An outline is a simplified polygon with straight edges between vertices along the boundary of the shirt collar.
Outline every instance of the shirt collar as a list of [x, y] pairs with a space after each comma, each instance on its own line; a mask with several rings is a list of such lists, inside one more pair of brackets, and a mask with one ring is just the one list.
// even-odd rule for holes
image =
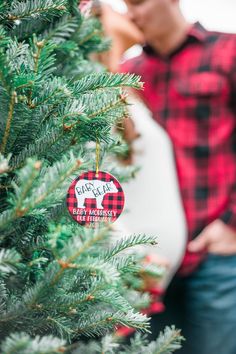
[[190, 28], [188, 32], [188, 37], [193, 37], [197, 39], [198, 41], [203, 42], [206, 40], [208, 32], [199, 22], [195, 22]]
[[[182, 43], [180, 47], [175, 49], [173, 53], [170, 54], [170, 56], [180, 51], [187, 45], [190, 43], [196, 42], [203, 42], [206, 40], [208, 32], [199, 22], [193, 23], [189, 30], [187, 34], [186, 40]], [[143, 48], [144, 52], [148, 55], [160, 56], [159, 55], [149, 44], [146, 44]]]

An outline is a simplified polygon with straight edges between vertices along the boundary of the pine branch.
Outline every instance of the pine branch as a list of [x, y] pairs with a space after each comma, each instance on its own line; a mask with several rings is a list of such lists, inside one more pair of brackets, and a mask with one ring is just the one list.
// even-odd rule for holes
[[76, 333], [81, 335], [82, 334], [90, 337], [104, 335], [108, 329], [112, 329], [117, 323], [123, 326], [132, 327], [136, 328], [142, 331], [149, 332], [148, 328], [149, 328], [148, 320], [146, 316], [138, 313], [134, 313], [133, 311], [129, 311], [125, 314], [119, 311], [113, 314], [106, 312], [101, 312], [98, 314], [93, 314], [88, 318], [82, 319], [79, 327], [77, 328]]
[[137, 264], [137, 261], [134, 255], [129, 256], [125, 255], [125, 257], [123, 257], [119, 255], [118, 257], [114, 256], [113, 257], [109, 259], [109, 262], [115, 266], [119, 271], [121, 274], [130, 273], [137, 273], [140, 269], [140, 265]]
[[21, 74], [24, 69], [25, 71], [26, 70], [25, 65], [26, 60], [28, 65], [27, 71], [29, 71], [33, 69], [33, 61], [29, 60], [29, 46], [27, 43], [23, 43], [19, 42], [16, 40], [10, 40], [8, 44], [6, 52], [6, 56], [8, 64], [9, 69], [10, 68], [11, 72], [14, 72], [17, 76]]
[[78, 8], [78, 0], [68, 0], [68, 4], [70, 13], [77, 18], [77, 22], [79, 19], [78, 25], [80, 25], [81, 18], [81, 14]]
[[85, 108], [83, 104], [83, 103], [78, 100], [74, 99], [73, 100], [69, 99], [68, 99], [66, 103], [61, 106], [58, 107], [58, 118], [61, 123], [60, 124], [63, 128], [64, 131], [70, 131], [79, 126], [81, 122], [85, 123], [89, 121], [89, 119], [85, 113], [84, 114]]
[[62, 129], [57, 129], [59, 130], [54, 129], [56, 130], [46, 132], [43, 136], [34, 143], [31, 144], [25, 147], [19, 154], [19, 155], [11, 159], [10, 164], [10, 171], [15, 170], [21, 167], [22, 167], [26, 160], [26, 159], [34, 156], [38, 156], [38, 158], [42, 158], [46, 151], [47, 152], [50, 148], [50, 147], [60, 140], [63, 136], [63, 132]]
[[[33, 44], [34, 50], [34, 51], [32, 55], [34, 62], [33, 73], [34, 71], [35, 76], [37, 79], [37, 85], [41, 81], [46, 77], [50, 76], [55, 69], [54, 67], [55, 57], [53, 53], [55, 46], [52, 42], [47, 42], [46, 44], [44, 40], [38, 41], [36, 37], [34, 36]], [[32, 102], [32, 99], [34, 92], [36, 82], [34, 80], [29, 91], [28, 104], [29, 108], [34, 108], [36, 107], [35, 102]]]
[[4, 154], [8, 139], [10, 132], [12, 119], [13, 119], [14, 108], [16, 101], [17, 94], [14, 90], [11, 95], [11, 96], [9, 104], [9, 108], [8, 115], [7, 119], [6, 126], [3, 138], [1, 143], [0, 150], [1, 153]]
[[100, 353], [115, 353], [115, 350], [118, 349], [119, 345], [119, 344], [114, 341], [114, 336], [110, 335], [106, 335], [106, 336], [102, 338], [101, 343], [101, 348]]
[[103, 290], [92, 292], [91, 296], [93, 297], [93, 301], [96, 301], [103, 302], [110, 305], [111, 307], [117, 311], [125, 312], [129, 311], [133, 309], [129, 302], [116, 290], [112, 289], [103, 289]]
[[23, 296], [21, 300], [22, 301], [17, 301], [8, 303], [8, 306], [9, 310], [5, 311], [2, 315], [0, 319], [0, 328], [1, 334], [4, 330], [4, 327], [9, 323], [14, 323], [15, 327], [17, 325], [17, 321], [20, 317], [22, 320], [26, 313], [31, 309], [32, 309], [35, 304], [40, 296], [40, 292], [43, 290], [42, 284], [38, 284], [32, 288], [28, 289], [28, 290]]
[[108, 260], [112, 258], [119, 253], [130, 247], [138, 245], [156, 245], [157, 243], [156, 238], [154, 237], [148, 236], [144, 234], [141, 234], [137, 235], [133, 235], [132, 237], [124, 238], [118, 241], [115, 246], [111, 249], [103, 256], [105, 260]]
[[[0, 324], [1, 332], [3, 332], [6, 325], [10, 323], [13, 329], [19, 330], [22, 324], [22, 320], [27, 316], [27, 324], [29, 329], [34, 320], [33, 312], [36, 311], [39, 313], [40, 309], [43, 309], [39, 303], [44, 303], [47, 301], [52, 301], [55, 290], [54, 288], [50, 287], [51, 282], [57, 272], [59, 268], [57, 261], [51, 262], [45, 273], [45, 278], [39, 281], [33, 286], [28, 286], [26, 291], [19, 297], [17, 299], [13, 296], [8, 303], [8, 308], [6, 312], [0, 317]], [[47, 316], [47, 312], [43, 315]]]
[[162, 278], [164, 275], [166, 271], [166, 267], [154, 264], [146, 264], [142, 270], [142, 274], [144, 274], [153, 277], [158, 278]]
[[103, 36], [103, 32], [102, 27], [100, 21], [96, 18], [91, 16], [83, 19], [75, 35], [72, 39], [76, 42], [82, 52], [83, 52], [85, 57], [88, 57], [89, 53], [96, 52], [97, 52], [97, 48], [100, 46], [103, 41], [102, 36]]
[[151, 342], [147, 347], [145, 351], [146, 354], [170, 354], [174, 352], [176, 350], [181, 348], [181, 343], [184, 339], [180, 334], [180, 330], [176, 330], [174, 326], [170, 327], [166, 327], [164, 331], [165, 332], [161, 332], [158, 338], [155, 342]]
[[18, 20], [14, 21], [12, 26], [9, 30], [8, 34], [12, 37], [10, 38], [17, 38], [19, 42], [24, 42], [24, 41], [28, 42], [30, 36], [31, 38], [34, 33], [41, 41], [41, 33], [45, 30], [45, 26], [48, 22], [47, 20], [40, 17], [31, 17], [28, 19]]
[[140, 293], [140, 291], [130, 290], [125, 296], [130, 305], [138, 311], [141, 311], [148, 308], [151, 302], [151, 298], [149, 293]]
[[97, 243], [102, 240], [104, 240], [107, 236], [109, 229], [110, 231], [111, 226], [109, 224], [108, 226], [94, 231], [90, 238], [88, 238], [76, 252], [73, 252], [73, 254], [69, 256], [68, 260], [66, 261], [71, 262], [72, 262], [78, 258], [82, 253], [84, 253]]
[[[2, 50], [0, 50], [0, 77], [1, 81], [9, 96], [11, 96], [13, 92], [20, 88], [29, 87], [34, 79], [34, 75], [32, 74], [33, 66], [33, 62], [30, 57], [29, 45], [25, 43], [21, 43], [16, 40], [18, 39], [13, 40], [9, 38], [5, 36], [2, 42], [6, 44], [4, 44]], [[27, 62], [27, 68], [25, 63]]]
[[[48, 105], [53, 104], [55, 108], [55, 106], [60, 104], [71, 96], [71, 92], [68, 87], [68, 85], [63, 78], [61, 78], [55, 77], [50, 80], [47, 80], [36, 86], [37, 90], [40, 86], [40, 92], [37, 92], [37, 94], [33, 95], [31, 106], [31, 108], [35, 108], [46, 104]], [[45, 75], [47, 75], [46, 72]]]
[[[120, 348], [119, 342], [119, 338], [118, 340], [113, 336], [109, 334], [107, 334], [103, 338], [102, 337], [100, 342], [95, 340], [91, 340], [88, 342], [82, 343], [84, 342], [79, 341], [67, 347], [68, 350], [73, 349], [73, 354], [84, 354], [82, 353], [91, 354], [112, 354], [119, 353], [119, 346]], [[132, 354], [136, 354], [135, 352]]]
[[61, 317], [63, 316], [59, 316], [51, 315], [53, 316], [49, 316], [43, 321], [48, 324], [54, 334], [56, 332], [61, 338], [65, 338], [68, 340], [71, 336], [73, 334], [73, 330], [70, 327], [70, 320], [67, 316]]
[[[140, 334], [142, 333], [136, 332], [134, 337], [130, 339], [130, 345], [123, 345], [121, 350], [121, 347], [119, 353], [120, 354], [146, 354], [146, 348], [148, 344], [148, 343], [145, 333], [144, 335]], [[150, 354], [149, 352], [148, 354]]]
[[81, 164], [81, 161], [77, 159], [71, 154], [70, 158], [65, 156], [61, 161], [54, 163], [54, 165], [48, 168], [45, 173], [40, 179], [40, 185], [36, 187], [31, 190], [31, 196], [30, 194], [26, 200], [25, 198], [25, 204], [21, 203], [21, 212], [22, 216], [29, 212], [30, 210], [34, 209], [40, 205], [42, 208], [46, 199], [48, 204], [52, 206], [57, 204], [59, 200], [63, 197], [65, 192], [64, 188], [60, 190], [59, 194], [57, 196], [56, 192], [58, 188], [63, 186], [63, 182], [78, 170]]
[[140, 77], [136, 76], [132, 74], [112, 74], [102, 72], [104, 73], [99, 73], [86, 76], [80, 80], [75, 83], [73, 87], [73, 91], [76, 96], [80, 95], [81, 93], [85, 93], [91, 91], [97, 90], [101, 90], [114, 87], [132, 87], [138, 89], [142, 89], [142, 84], [140, 81]]
[[[9, 42], [10, 41], [10, 37], [8, 36], [7, 35], [7, 34], [3, 26], [0, 25], [0, 47], [1, 49], [5, 47], [6, 47], [6, 46]], [[0, 5], [0, 6], [4, 6], [5, 5]], [[0, 10], [1, 12], [1, 7]], [[1, 14], [0, 16], [1, 18]]]
[[0, 178], [9, 171], [9, 161], [11, 156], [9, 155], [8, 157], [4, 157], [0, 152]]
[[65, 340], [53, 337], [54, 336], [47, 336], [41, 337], [37, 336], [34, 338], [30, 338], [29, 334], [23, 333], [18, 333], [20, 334], [15, 333], [10, 335], [2, 344], [1, 348], [1, 352], [4, 354], [50, 354], [63, 353], [64, 348], [66, 343]]
[[[101, 38], [102, 28], [99, 20], [81, 15], [78, 0], [5, 0], [0, 3], [0, 60], [0, 96], [1, 106], [0, 129], [0, 151], [5, 153], [0, 155], [0, 221], [1, 235], [0, 268], [4, 277], [0, 280], [0, 335], [2, 339], [1, 351], [5, 354], [51, 354], [76, 351], [81, 354], [82, 344], [74, 341], [82, 335], [91, 336], [100, 335], [112, 330], [118, 325], [133, 327], [143, 331], [148, 331], [149, 326], [147, 317], [135, 312], [134, 308], [146, 306], [150, 300], [147, 294], [140, 296], [133, 289], [136, 284], [140, 288], [141, 257], [122, 252], [135, 245], [156, 244], [155, 238], [144, 235], [135, 235], [121, 240], [109, 248], [111, 233], [110, 226], [102, 225], [96, 230], [82, 227], [73, 222], [65, 212], [65, 196], [71, 179], [93, 165], [95, 153], [93, 145], [88, 147], [90, 141], [103, 141], [101, 163], [106, 166], [105, 155], [121, 151], [111, 132], [114, 124], [126, 116], [126, 95], [123, 91], [124, 87], [142, 88], [141, 80], [133, 75], [96, 73], [101, 67], [96, 63], [91, 63], [89, 53], [107, 48], [109, 42]], [[98, 347], [98, 353], [110, 349], [119, 354], [121, 347], [106, 337]], [[114, 169], [114, 163], [109, 162], [108, 169], [123, 180], [132, 176], [134, 169]], [[158, 271], [154, 266], [143, 269], [147, 274], [157, 275]], [[67, 342], [48, 336], [39, 338], [38, 334], [42, 336], [46, 334], [57, 335], [64, 338]], [[85, 161], [80, 169], [81, 161]], [[73, 341], [72, 345], [65, 344]], [[96, 347], [91, 345], [89, 350]]]
[[66, 12], [67, 10], [66, 6], [67, 2], [66, 0], [24, 0], [26, 1], [13, 0], [9, 9], [9, 12], [6, 17], [3, 17], [3, 19], [8, 19], [13, 21], [18, 20], [26, 19], [32, 17], [36, 17], [41, 16], [46, 18], [50, 15], [57, 16], [62, 14]]
[[6, 310], [7, 302], [9, 295], [8, 290], [4, 281], [2, 280], [4, 279], [0, 279], [0, 315], [2, 315]]
[[56, 27], [52, 25], [40, 36], [43, 39], [47, 41], [52, 41], [57, 44], [63, 43], [64, 42], [68, 40], [74, 34], [77, 29], [78, 25], [78, 21], [75, 19], [68, 16], [63, 16], [57, 23]]
[[102, 141], [107, 144], [111, 139], [110, 137], [111, 133], [111, 129], [117, 121], [122, 119], [126, 113], [126, 106], [122, 96], [118, 91], [121, 89], [113, 88], [106, 91], [105, 88], [103, 92], [92, 92], [84, 94], [80, 97], [80, 102], [85, 108], [84, 114], [85, 113], [89, 119], [80, 121], [78, 126], [77, 133], [80, 138], [84, 141]]
[[14, 182], [13, 183], [14, 191], [15, 193], [11, 201], [10, 201], [13, 206], [14, 204], [14, 210], [15, 208], [16, 215], [21, 215], [21, 211], [22, 205], [25, 199], [32, 188], [36, 179], [38, 176], [40, 172], [41, 167], [41, 163], [42, 162], [33, 160], [28, 159], [27, 164], [23, 169], [19, 171], [18, 176], [18, 183], [20, 187]]
[[21, 259], [21, 258], [20, 254], [13, 249], [1, 249], [0, 252], [0, 268], [1, 276], [4, 276], [10, 273], [16, 274], [15, 273], [17, 272], [17, 268]]
[[57, 224], [51, 223], [49, 226], [49, 230], [47, 234], [47, 240], [46, 244], [47, 248], [51, 249], [53, 253], [56, 252], [58, 256], [55, 258], [64, 257], [68, 257], [77, 249], [81, 247], [82, 241], [78, 234], [80, 230], [78, 232], [78, 227], [75, 223]]
[[[108, 229], [109, 228], [104, 228], [100, 230], [96, 232], [96, 231], [91, 235], [92, 237], [83, 243], [80, 248], [71, 254], [67, 259], [62, 261], [61, 264], [61, 268], [57, 273], [53, 279], [51, 285], [55, 285], [62, 276], [65, 270], [69, 268], [74, 266], [73, 263], [80, 255], [84, 253], [89, 249], [95, 244], [101, 240], [103, 240], [107, 233]], [[65, 253], [69, 252], [67, 251], [65, 246]], [[69, 249], [71, 249], [70, 246]]]
[[[114, 117], [119, 117], [120, 113], [119, 107], [120, 108], [121, 108], [122, 113], [125, 112], [124, 106], [124, 102], [122, 96], [117, 94], [116, 90], [115, 92], [110, 93], [110, 95], [106, 95], [106, 93], [100, 96], [97, 92], [96, 94], [96, 98], [93, 103], [93, 107], [87, 107], [87, 113], [89, 118], [97, 118], [101, 119], [106, 117], [104, 116], [108, 113], [113, 116], [110, 119], [114, 125]], [[92, 100], [92, 94], [87, 95], [87, 94], [82, 97], [84, 100], [88, 100], [89, 96], [90, 96]], [[97, 102], [96, 109], [95, 108], [94, 103]], [[117, 111], [119, 112], [117, 115]]]
[[34, 39], [34, 51], [33, 55], [34, 59], [34, 72], [39, 74], [42, 78], [47, 78], [52, 74], [55, 69], [54, 65], [55, 61], [55, 56], [54, 51], [56, 47], [55, 45], [56, 44], [51, 41], [47, 41], [43, 40], [39, 41], [35, 36]]
[[14, 216], [14, 212], [11, 208], [11, 210], [7, 210], [3, 211], [0, 215], [0, 229], [5, 227], [7, 225], [12, 221], [14, 220], [15, 214]]
[[[73, 269], [82, 270], [92, 274], [95, 274], [101, 277], [107, 283], [113, 282], [117, 280], [119, 278], [119, 274], [116, 268], [114, 267], [110, 264], [98, 259], [87, 257], [86, 260], [82, 260], [77, 264], [62, 260], [59, 261], [59, 263], [64, 270], [69, 269]], [[57, 282], [59, 279], [59, 277], [57, 277]]]
[[[65, 191], [67, 187], [67, 183], [65, 181], [79, 169], [81, 162], [78, 160], [71, 154], [69, 158], [65, 156], [61, 161], [57, 162], [46, 170], [40, 177], [39, 172], [41, 167], [40, 163], [33, 160], [29, 159], [28, 164], [19, 173], [19, 184], [13, 182], [12, 187], [13, 186], [16, 194], [12, 194], [9, 201], [13, 208], [5, 211], [0, 215], [0, 228], [4, 228], [10, 222], [16, 219], [24, 216], [35, 211], [36, 208], [48, 208], [57, 205], [64, 196]], [[34, 186], [37, 181], [38, 186]], [[29, 175], [32, 178], [28, 179]]]

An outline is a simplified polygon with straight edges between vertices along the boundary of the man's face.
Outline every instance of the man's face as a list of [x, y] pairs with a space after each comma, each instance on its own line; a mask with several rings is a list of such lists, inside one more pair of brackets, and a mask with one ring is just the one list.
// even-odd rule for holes
[[164, 34], [169, 25], [170, 17], [171, 12], [172, 8], [176, 2], [175, 0], [124, 0], [128, 8], [128, 15], [131, 19], [143, 33], [147, 42], [151, 44], [153, 39]]

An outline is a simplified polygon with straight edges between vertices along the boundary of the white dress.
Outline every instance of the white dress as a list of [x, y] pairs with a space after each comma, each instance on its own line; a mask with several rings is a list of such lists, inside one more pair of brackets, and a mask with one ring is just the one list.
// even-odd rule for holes
[[185, 250], [187, 230], [176, 174], [174, 157], [171, 142], [165, 131], [152, 118], [150, 113], [147, 109], [141, 102], [134, 100], [130, 108], [131, 116], [135, 124], [135, 128], [142, 135], [133, 143], [134, 151], [134, 164], [141, 167], [135, 179], [123, 185], [126, 200], [125, 205], [125, 210], [116, 223], [116, 228], [121, 235], [124, 235], [144, 233], [148, 235], [157, 235], [158, 245], [147, 249], [147, 253], [154, 253], [168, 259], [170, 267], [166, 275], [162, 281], [161, 286], [165, 288], [168, 284], [180, 264]]

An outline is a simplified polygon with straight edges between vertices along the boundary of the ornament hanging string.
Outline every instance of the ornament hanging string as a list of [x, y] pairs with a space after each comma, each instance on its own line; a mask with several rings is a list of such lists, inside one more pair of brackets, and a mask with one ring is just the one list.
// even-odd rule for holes
[[97, 138], [96, 143], [96, 177], [98, 176], [99, 168], [100, 151], [100, 143]]

